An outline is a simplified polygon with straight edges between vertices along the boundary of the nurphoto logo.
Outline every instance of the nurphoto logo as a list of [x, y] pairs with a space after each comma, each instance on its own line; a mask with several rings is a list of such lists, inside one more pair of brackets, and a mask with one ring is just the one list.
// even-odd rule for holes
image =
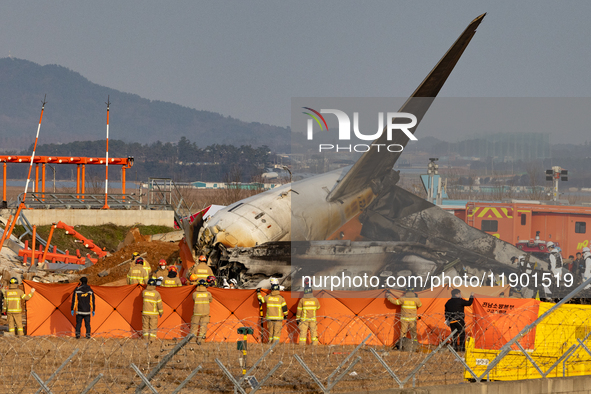
[[[401, 131], [411, 140], [415, 141], [418, 139], [408, 130], [417, 125], [417, 120], [416, 116], [410, 113], [400, 112], [388, 112], [386, 118], [386, 122], [384, 122], [384, 112], [378, 112], [378, 129], [376, 133], [370, 134], [363, 134], [359, 129], [359, 112], [353, 112], [353, 133], [357, 139], [365, 141], [374, 141], [381, 137], [385, 130], [387, 134], [387, 141], [392, 141], [393, 131]], [[343, 111], [335, 109], [323, 109], [317, 111], [309, 107], [301, 107], [310, 112], [302, 112], [310, 117], [307, 122], [307, 140], [313, 140], [314, 128], [314, 121], [317, 123], [321, 131], [328, 130], [328, 126], [325, 117], [321, 114], [331, 114], [335, 115], [338, 121], [338, 137], [339, 141], [351, 141], [351, 124], [350, 117]], [[319, 144], [319, 152], [330, 151], [366, 152], [370, 150], [373, 145], [379, 152], [381, 148], [390, 152], [401, 152], [405, 146], [395, 143], [391, 144], [374, 143], [370, 144], [335, 144]], [[401, 119], [409, 119], [410, 123], [396, 123], [395, 121]]]

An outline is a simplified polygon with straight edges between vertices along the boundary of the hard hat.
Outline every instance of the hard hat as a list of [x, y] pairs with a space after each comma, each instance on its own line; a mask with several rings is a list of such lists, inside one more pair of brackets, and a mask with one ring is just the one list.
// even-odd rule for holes
[[271, 290], [279, 290], [279, 285], [277, 284], [272, 284], [271, 286]]
[[13, 277], [10, 280], [10, 284], [18, 284], [18, 282], [17, 278]]
[[133, 252], [132, 254], [132, 258], [135, 258], [139, 256], [139, 253], [137, 252]]
[[304, 289], [304, 294], [309, 294], [313, 292], [312, 287], [308, 286], [307, 285]]
[[144, 262], [143, 258], [142, 257], [138, 257], [135, 262], [137, 264], [143, 264]]
[[200, 255], [198, 260], [201, 262], [206, 262], [207, 260], [206, 256], [204, 255]]
[[584, 247], [582, 250], [583, 253], [587, 252], [591, 252], [591, 249], [588, 247]]
[[189, 278], [190, 281], [193, 282], [197, 281], [198, 279], [198, 275], [196, 274], [191, 274]]
[[156, 280], [154, 279], [149, 279], [147, 284], [149, 285], [147, 286], [155, 286], [156, 284]]
[[230, 278], [229, 283], [234, 283], [232, 284], [237, 285], [237, 283], [236, 279], [231, 279]]
[[168, 269], [169, 273], [171, 271], [178, 272], [177, 268], [175, 267], [177, 266], [172, 265], [174, 266], [170, 266]]
[[556, 246], [555, 245], [552, 241], [548, 241], [546, 245], [548, 248]]
[[204, 279], [200, 279], [198, 282], [198, 285], [201, 286], [206, 286], [207, 284], [207, 283]]
[[278, 281], [278, 279], [276, 278], [270, 278], [270, 281], [271, 285], [275, 284], [279, 284]]
[[211, 275], [207, 277], [207, 283], [212, 284], [213, 284], [216, 280], [215, 276]]
[[166, 260], [162, 259], [160, 260], [159, 261], [159, 266], [166, 266], [167, 264]]

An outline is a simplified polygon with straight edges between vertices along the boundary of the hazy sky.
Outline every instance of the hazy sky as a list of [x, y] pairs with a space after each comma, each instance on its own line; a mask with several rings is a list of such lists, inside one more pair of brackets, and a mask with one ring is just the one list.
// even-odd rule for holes
[[300, 1], [296, 2], [264, 1], [118, 1], [67, 1], [29, 2], [5, 1], [0, 6], [0, 57], [14, 56], [41, 64], [58, 64], [78, 72], [95, 83], [147, 98], [173, 102], [192, 108], [215, 111], [244, 120], [286, 126], [290, 124], [290, 97], [407, 97], [474, 17], [488, 12], [467, 50], [441, 92], [441, 96], [464, 97], [589, 97], [591, 90], [591, 23], [591, 1], [420, 1]]

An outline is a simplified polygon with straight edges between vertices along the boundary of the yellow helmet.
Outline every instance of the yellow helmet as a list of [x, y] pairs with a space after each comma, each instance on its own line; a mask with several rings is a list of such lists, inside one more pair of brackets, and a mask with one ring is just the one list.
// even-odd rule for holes
[[198, 276], [197, 274], [191, 274], [189, 278], [190, 281], [193, 282], [197, 281], [199, 277]]

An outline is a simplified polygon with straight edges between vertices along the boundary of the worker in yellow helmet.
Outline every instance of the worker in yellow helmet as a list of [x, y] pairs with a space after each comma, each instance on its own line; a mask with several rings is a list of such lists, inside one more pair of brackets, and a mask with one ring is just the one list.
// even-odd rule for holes
[[132, 262], [135, 263], [135, 262], [138, 258], [142, 258], [142, 265], [148, 275], [148, 277], [152, 276], [150, 275], [152, 270], [150, 265], [147, 259], [140, 257], [140, 254], [137, 252], [133, 252], [132, 255]]
[[284, 318], [287, 318], [288, 311], [285, 299], [280, 295], [279, 286], [278, 284], [273, 284], [271, 288], [271, 293], [265, 297], [262, 296], [260, 289], [257, 289], [257, 297], [260, 302], [267, 305], [266, 316], [267, 324], [267, 328], [269, 332], [269, 344], [280, 340], [281, 332]]
[[320, 304], [317, 298], [314, 297], [312, 289], [309, 285], [304, 288], [304, 296], [299, 301], [297, 308], [296, 320], [297, 320], [300, 333], [299, 340], [299, 345], [305, 345], [307, 340], [308, 328], [311, 336], [312, 345], [318, 345], [316, 311], [320, 308]]
[[197, 274], [198, 280], [201, 279], [207, 280], [208, 276], [213, 276], [213, 272], [207, 264], [207, 260], [206, 256], [202, 255], [198, 258], [199, 264], [194, 264], [188, 272], [186, 277], [190, 277], [193, 274]]
[[206, 339], [207, 326], [210, 319], [210, 303], [214, 300], [211, 294], [207, 289], [207, 283], [204, 279], [199, 279], [197, 288], [193, 294], [194, 306], [194, 312], [191, 321], [191, 333], [196, 336], [197, 344], [201, 344], [201, 341]]
[[35, 291], [35, 288], [31, 288], [31, 292], [26, 296], [23, 291], [18, 288], [18, 280], [14, 277], [9, 280], [9, 288], [5, 291], [4, 296], [3, 310], [7, 315], [8, 324], [9, 328], [8, 335], [18, 335], [23, 336], [24, 334], [22, 319], [22, 315], [24, 302], [30, 299]]
[[147, 283], [149, 278], [148, 274], [143, 267], [143, 257], [139, 257], [134, 261], [134, 265], [131, 266], [129, 271], [127, 275], [127, 283], [130, 284], [142, 284], [142, 285]]
[[142, 323], [143, 337], [151, 343], [157, 336], [158, 317], [162, 317], [163, 313], [163, 306], [160, 293], [156, 289], [156, 283], [154, 279], [149, 279], [146, 289], [142, 293], [143, 300], [142, 319]]
[[406, 291], [403, 297], [396, 299], [388, 289], [386, 293], [387, 297], [387, 300], [395, 305], [401, 306], [401, 312], [400, 317], [401, 321], [400, 338], [397, 344], [399, 350], [403, 350], [403, 345], [408, 331], [410, 331], [413, 348], [417, 343], [417, 309], [421, 307], [422, 303], [413, 291]]

